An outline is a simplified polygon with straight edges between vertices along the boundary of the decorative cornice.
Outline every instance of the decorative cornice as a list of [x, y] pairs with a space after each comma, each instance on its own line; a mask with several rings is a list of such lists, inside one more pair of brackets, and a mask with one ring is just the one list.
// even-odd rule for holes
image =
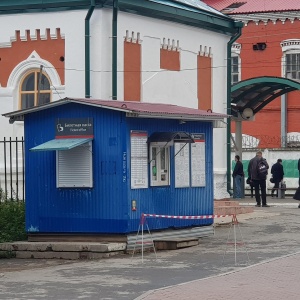
[[281, 22], [283, 25], [288, 19], [292, 24], [296, 19], [300, 20], [300, 12], [298, 11], [291, 11], [287, 12], [279, 12], [263, 13], [243, 14], [231, 14], [230, 16], [236, 20], [239, 21], [243, 22], [246, 27], [249, 22], [253, 22], [257, 25], [261, 22], [265, 23], [266, 24], [270, 21], [274, 24], [278, 23], [276, 22]]
[[15, 31], [15, 35], [11, 37], [9, 42], [4, 42], [0, 43], [0, 48], [8, 48], [12, 47], [12, 43], [18, 41], [25, 42], [29, 41], [44, 40], [49, 40], [47, 39], [55, 40], [60, 38], [63, 39], [65, 38], [65, 35], [61, 33], [59, 28], [55, 28], [53, 33], [50, 29], [51, 28], [46, 28], [43, 35], [39, 29], [33, 30], [35, 31], [26, 30], [23, 34], [18, 30]]
[[287, 39], [289, 40], [284, 40], [284, 41], [280, 43], [283, 52], [290, 50], [296, 49], [299, 50], [300, 48], [300, 39]]
[[232, 48], [231, 46], [232, 52], [233, 52], [237, 54], [240, 54], [241, 50], [241, 44], [239, 43], [233, 43]]
[[161, 45], [161, 49], [163, 49], [171, 51], [180, 51], [179, 42], [179, 41], [178, 39], [176, 44], [175, 45], [175, 40], [173, 39], [171, 44], [171, 40], [169, 39], [168, 38], [166, 43], [166, 38], [163, 38], [163, 43]]
[[200, 49], [198, 55], [202, 56], [211, 57], [212, 57], [212, 54], [211, 47], [204, 46], [200, 45]]
[[142, 42], [142, 40], [140, 38], [140, 34], [141, 33], [137, 32], [137, 36], [135, 38], [135, 32], [132, 31], [131, 36], [129, 34], [129, 30], [126, 30], [126, 34], [124, 38], [126, 42], [135, 43], [141, 44]]

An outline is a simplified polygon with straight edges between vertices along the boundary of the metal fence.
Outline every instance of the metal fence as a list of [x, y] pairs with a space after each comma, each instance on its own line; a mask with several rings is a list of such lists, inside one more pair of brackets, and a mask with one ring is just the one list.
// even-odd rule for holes
[[[277, 136], [261, 135], [251, 136], [243, 134], [242, 137], [242, 148], [244, 149], [248, 149], [259, 148], [260, 144], [267, 145], [278, 145], [279, 147], [290, 148], [299, 148], [300, 146], [300, 134], [298, 133], [294, 135], [284, 136]], [[231, 146], [234, 151], [234, 144], [235, 143], [231, 142]], [[270, 146], [273, 147], [275, 146]]]
[[5, 138], [2, 140], [0, 140], [0, 201], [14, 200], [15, 201], [24, 201], [25, 199], [24, 170], [24, 141], [23, 137], [14, 139], [10, 138]]

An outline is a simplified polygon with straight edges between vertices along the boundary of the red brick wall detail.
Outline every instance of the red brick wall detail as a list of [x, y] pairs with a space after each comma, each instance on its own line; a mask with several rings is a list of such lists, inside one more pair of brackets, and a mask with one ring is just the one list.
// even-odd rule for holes
[[124, 100], [135, 101], [141, 101], [141, 45], [137, 42], [130, 42], [124, 41]]
[[211, 57], [198, 55], [197, 60], [197, 87], [198, 105], [198, 109], [205, 110], [212, 109], [212, 78]]
[[180, 71], [180, 53], [181, 52], [172, 50], [164, 49], [160, 49], [160, 68], [163, 69], [174, 71]]
[[[275, 25], [271, 20], [266, 24], [261, 22], [257, 26], [254, 22], [250, 22], [242, 29], [242, 35], [237, 41], [241, 46], [241, 64], [242, 80], [260, 76], [273, 76], [282, 77], [282, 65], [281, 61], [283, 54], [280, 44], [282, 41], [290, 39], [298, 39], [300, 30], [300, 21], [296, 19], [292, 22], [286, 19], [284, 23], [278, 20]], [[251, 122], [243, 122], [243, 133], [260, 139], [259, 148], [265, 148], [280, 147], [281, 126], [280, 122], [281, 118], [280, 105], [281, 102], [280, 97], [267, 105], [259, 112], [255, 116], [255, 121]], [[288, 93], [286, 96], [288, 109], [287, 116], [287, 132], [300, 132], [300, 120], [299, 116], [300, 106], [300, 91]], [[260, 42], [265, 42], [267, 47], [264, 51], [253, 50], [253, 45]], [[235, 132], [235, 122], [232, 122], [232, 132]]]
[[31, 38], [29, 29], [26, 32], [26, 40], [21, 40], [20, 31], [16, 31], [16, 41], [11, 42], [11, 47], [0, 48], [0, 83], [2, 87], [7, 86], [7, 82], [10, 75], [14, 68], [21, 62], [27, 59], [32, 52], [36, 51], [39, 56], [43, 59], [49, 61], [56, 69], [60, 77], [62, 85], [64, 82], [64, 71], [65, 65], [64, 61], [59, 60], [61, 57], [65, 58], [65, 42], [60, 33], [60, 29], [57, 29], [56, 35], [56, 39], [52, 39], [50, 36], [50, 29], [46, 29], [46, 39], [41, 39], [40, 30], [37, 30], [36, 36], [36, 40]]

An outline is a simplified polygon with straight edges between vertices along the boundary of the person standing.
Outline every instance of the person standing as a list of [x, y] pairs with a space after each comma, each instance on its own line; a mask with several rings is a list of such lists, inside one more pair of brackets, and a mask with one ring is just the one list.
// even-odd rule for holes
[[299, 177], [298, 184], [300, 187], [300, 158], [298, 161], [298, 167]]
[[271, 174], [273, 175], [274, 185], [274, 186], [271, 192], [271, 196], [274, 197], [274, 193], [276, 190], [276, 197], [278, 197], [278, 195], [279, 183], [283, 180], [284, 172], [282, 164], [282, 159], [278, 159], [277, 161], [278, 162], [274, 164], [271, 169]]
[[246, 181], [247, 184], [249, 184], [251, 193], [251, 198], [253, 198], [254, 192], [253, 194], [254, 190], [254, 186], [252, 181], [250, 177], [248, 177]]
[[243, 165], [241, 161], [240, 162], [240, 157], [241, 156], [237, 155], [235, 157], [235, 161], [236, 163], [233, 172], [232, 176], [233, 176], [235, 187], [235, 193], [234, 198], [237, 199], [241, 199], [242, 193], [242, 181], [244, 177]]
[[[255, 191], [256, 205], [254, 206], [259, 207], [261, 206], [262, 203], [262, 207], [269, 207], [269, 205], [267, 205], [266, 198], [266, 180], [268, 172], [269, 166], [266, 160], [262, 156], [262, 152], [258, 150], [255, 157], [250, 160], [248, 167], [248, 175], [251, 179], [253, 183]], [[261, 190], [261, 194], [260, 196], [260, 192]]]

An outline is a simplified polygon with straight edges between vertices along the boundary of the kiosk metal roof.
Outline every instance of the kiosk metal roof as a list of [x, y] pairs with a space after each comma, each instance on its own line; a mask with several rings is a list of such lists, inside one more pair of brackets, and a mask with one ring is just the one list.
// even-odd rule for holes
[[285, 78], [279, 77], [256, 77], [239, 82], [231, 87], [231, 109], [233, 117], [237, 117], [239, 113], [241, 113], [247, 108], [253, 109], [253, 114], [255, 114], [273, 100], [282, 95], [295, 90], [300, 90], [300, 83], [296, 81]]

